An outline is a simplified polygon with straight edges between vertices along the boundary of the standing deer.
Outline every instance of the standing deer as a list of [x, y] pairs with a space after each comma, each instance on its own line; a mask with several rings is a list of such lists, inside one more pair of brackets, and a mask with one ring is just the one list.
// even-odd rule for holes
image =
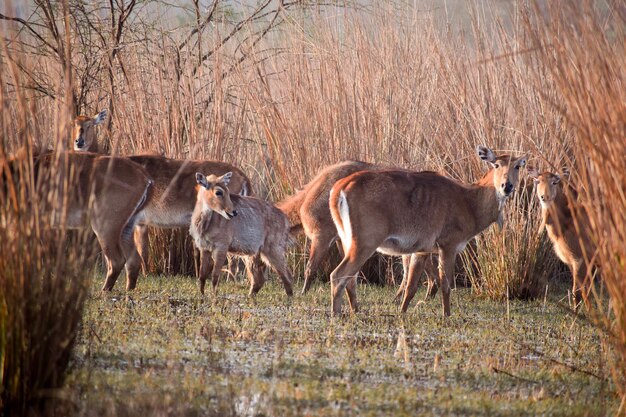
[[[558, 257], [570, 268], [573, 278], [573, 292], [575, 303], [575, 309], [579, 306], [582, 300], [588, 305], [588, 296], [591, 286], [591, 279], [587, 279], [587, 269], [585, 265], [585, 258], [591, 260], [595, 252], [595, 248], [588, 234], [588, 225], [584, 218], [580, 216], [575, 218], [562, 185], [561, 176], [547, 171], [540, 173], [536, 168], [528, 167], [529, 176], [535, 180], [537, 195], [540, 201], [542, 214], [542, 222], [540, 231], [545, 227]], [[574, 202], [578, 194], [573, 188], [569, 187], [570, 196]], [[565, 177], [569, 177], [569, 172], [565, 169], [563, 173]]]
[[[342, 292], [346, 290], [352, 310], [357, 312], [356, 287], [356, 274], [366, 260], [376, 251], [387, 254], [400, 255], [438, 251], [444, 316], [450, 316], [450, 281], [453, 275], [456, 255], [463, 250], [470, 239], [501, 218], [501, 211], [504, 203], [514, 190], [519, 178], [519, 169], [526, 164], [526, 156], [517, 158], [507, 155], [496, 156], [489, 148], [477, 147], [479, 157], [493, 166], [485, 176], [473, 184], [462, 183], [433, 172], [415, 172], [404, 170], [365, 171], [356, 173], [339, 181], [333, 186], [330, 196], [330, 210], [344, 249], [345, 257], [331, 274], [331, 306], [333, 315], [341, 314]], [[427, 257], [423, 255], [412, 256], [401, 310], [405, 312], [416, 291]]]
[[264, 283], [263, 269], [260, 260], [273, 267], [281, 279], [287, 295], [292, 296], [292, 281], [285, 257], [285, 253], [288, 245], [290, 228], [288, 219], [282, 212], [271, 204], [256, 198], [230, 194], [228, 186], [234, 174], [229, 172], [219, 177], [212, 175], [206, 176], [201, 173], [196, 173], [197, 191], [197, 199], [189, 230], [197, 248], [202, 252], [200, 272], [199, 276], [200, 292], [204, 294], [205, 282], [210, 271], [214, 292], [217, 288], [221, 267], [229, 252], [236, 255], [248, 255], [248, 274], [250, 281], [250, 295], [256, 294], [262, 287]]
[[[90, 153], [63, 152], [58, 154], [50, 152], [35, 156], [33, 166], [37, 183], [42, 185], [41, 193], [48, 197], [53, 197], [53, 212], [61, 211], [65, 208], [65, 226], [69, 229], [77, 229], [90, 226], [95, 233], [102, 250], [107, 266], [107, 274], [102, 290], [111, 290], [125, 264], [127, 275], [127, 289], [132, 288], [138, 271], [133, 269], [138, 263], [139, 256], [132, 242], [132, 231], [146, 204], [150, 201], [153, 182], [147, 172], [139, 165], [125, 158], [105, 157]], [[21, 160], [15, 159], [8, 161], [11, 172], [20, 172], [17, 168]], [[59, 224], [62, 219], [55, 217], [52, 224]]]
[[[338, 238], [337, 230], [333, 222], [328, 202], [332, 186], [339, 180], [359, 171], [384, 169], [380, 166], [360, 161], [346, 160], [324, 168], [308, 183], [295, 194], [277, 203], [276, 206], [286, 214], [290, 221], [292, 234], [298, 233], [303, 230], [306, 236], [311, 242], [309, 258], [306, 264], [302, 294], [306, 293], [309, 289], [313, 279], [331, 246]], [[409, 256], [403, 256], [403, 265], [405, 274], [398, 294], [402, 291], [408, 269]], [[427, 266], [432, 267], [432, 263], [428, 262]], [[432, 286], [430, 279], [428, 283]]]
[[[216, 175], [221, 175], [231, 171], [230, 188], [231, 192], [243, 195], [252, 195], [252, 189], [250, 180], [241, 170], [228, 163], [213, 161], [172, 159], [155, 155], [135, 155], [127, 157], [142, 166], [154, 180], [154, 197], [147, 203], [145, 208], [138, 220], [135, 232], [135, 243], [140, 256], [139, 261], [147, 262], [148, 248], [148, 226], [163, 228], [189, 227], [196, 200], [196, 191], [194, 187], [195, 172], [209, 172]], [[103, 110], [94, 117], [79, 116], [75, 119], [74, 130], [74, 149], [78, 151], [97, 152], [100, 148], [97, 140], [96, 127], [106, 119], [107, 111]], [[133, 270], [137, 267], [132, 265]]]
[[290, 221], [292, 233], [297, 233], [303, 230], [311, 242], [309, 257], [305, 268], [304, 283], [302, 290], [302, 294], [306, 293], [309, 289], [313, 279], [332, 244], [337, 240], [338, 235], [330, 213], [328, 202], [330, 191], [336, 181], [359, 171], [377, 169], [377, 166], [369, 163], [349, 160], [329, 166], [320, 171], [314, 178], [295, 194], [276, 204], [276, 206], [286, 214]]

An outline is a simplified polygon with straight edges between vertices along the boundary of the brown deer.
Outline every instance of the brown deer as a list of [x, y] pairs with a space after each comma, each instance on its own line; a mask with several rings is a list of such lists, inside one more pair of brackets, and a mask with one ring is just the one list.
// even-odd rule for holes
[[107, 110], [103, 109], [99, 113], [92, 117], [81, 115], [77, 116], [74, 120], [73, 135], [73, 149], [76, 151], [85, 152], [102, 153], [97, 138], [96, 126], [99, 125], [105, 121], [107, 116]]
[[[292, 235], [303, 231], [311, 242], [309, 259], [305, 268], [304, 283], [302, 290], [302, 295], [308, 291], [315, 275], [333, 243], [338, 239], [337, 230], [333, 222], [328, 203], [331, 188], [337, 181], [357, 172], [367, 170], [382, 170], [381, 166], [360, 161], [347, 160], [326, 167], [319, 172], [314, 178], [295, 194], [277, 203], [276, 206], [286, 214], [290, 221]], [[402, 291], [408, 269], [409, 256], [404, 256], [403, 261], [405, 275], [398, 294]], [[427, 266], [433, 266], [430, 261]]]
[[[357, 312], [356, 289], [356, 274], [365, 261], [376, 251], [387, 254], [400, 255], [431, 252], [437, 249], [439, 256], [440, 283], [443, 301], [443, 312], [445, 316], [450, 316], [450, 283], [454, 270], [456, 255], [463, 250], [470, 239], [501, 218], [501, 210], [504, 203], [514, 190], [519, 178], [519, 168], [525, 166], [526, 156], [517, 158], [507, 155], [496, 156], [489, 148], [477, 147], [479, 157], [493, 166], [485, 176], [473, 184], [466, 184], [433, 172], [414, 172], [406, 170], [361, 171], [337, 182], [332, 188], [330, 196], [330, 210], [344, 249], [345, 257], [331, 274], [331, 284], [332, 314], [341, 314], [342, 291], [346, 290], [352, 310]], [[405, 312], [417, 289], [427, 256], [412, 256], [401, 310]]]
[[359, 171], [375, 169], [379, 169], [378, 166], [366, 162], [347, 160], [327, 167], [321, 170], [314, 178], [295, 194], [277, 203], [276, 206], [286, 214], [291, 224], [291, 230], [293, 234], [303, 231], [311, 242], [309, 257], [305, 268], [304, 283], [302, 290], [302, 294], [306, 293], [309, 289], [313, 279], [331, 246], [338, 238], [337, 231], [333, 222], [328, 204], [330, 190], [336, 181]]
[[[588, 296], [591, 286], [592, 279], [587, 279], [588, 274], [585, 259], [592, 260], [596, 251], [588, 232], [588, 224], [582, 216], [577, 216], [572, 210], [561, 180], [561, 176], [548, 171], [540, 173], [535, 167], [528, 167], [529, 176], [535, 180], [537, 195], [540, 201], [542, 214], [542, 222], [540, 232], [545, 226], [548, 236], [553, 244], [555, 252], [559, 258], [570, 268], [573, 278], [573, 292], [576, 309], [583, 300], [588, 306]], [[568, 192], [572, 203], [576, 200], [577, 193], [572, 187], [568, 187]], [[563, 169], [563, 176], [567, 178], [569, 174], [568, 169]]]
[[201, 264], [199, 277], [200, 291], [204, 295], [205, 280], [211, 272], [213, 291], [217, 291], [220, 271], [228, 253], [248, 256], [248, 274], [250, 281], [250, 295], [256, 294], [262, 287], [265, 282], [261, 260], [275, 269], [281, 279], [287, 295], [292, 296], [292, 281], [285, 257], [286, 249], [290, 242], [290, 228], [288, 219], [281, 211], [269, 203], [253, 197], [242, 196], [230, 193], [228, 187], [233, 175], [229, 172], [219, 177], [196, 172], [197, 198], [189, 230], [197, 248], [201, 251]]
[[[90, 153], [61, 152], [60, 153], [47, 152], [34, 157], [33, 166], [37, 184], [42, 185], [41, 192], [49, 198], [53, 197], [52, 203], [53, 213], [65, 209], [65, 226], [69, 229], [77, 229], [91, 226], [101, 247], [107, 266], [107, 274], [102, 290], [111, 290], [125, 264], [127, 275], [127, 289], [134, 287], [139, 270], [137, 268], [139, 256], [132, 242], [132, 231], [146, 204], [150, 201], [153, 182], [147, 172], [139, 165], [125, 158], [105, 157]], [[19, 172], [18, 165], [24, 161], [14, 159], [8, 161], [11, 172]], [[61, 221], [60, 216], [54, 216], [52, 223], [58, 225]]]
[[[231, 171], [230, 188], [231, 192], [243, 195], [252, 195], [252, 189], [250, 180], [241, 170], [228, 163], [213, 161], [172, 159], [156, 155], [136, 155], [127, 157], [142, 166], [154, 180], [154, 196], [147, 204], [138, 221], [135, 231], [135, 243], [141, 259], [146, 264], [148, 252], [148, 226], [163, 228], [189, 227], [196, 200], [196, 191], [194, 187], [196, 172], [204, 172], [221, 175]], [[100, 148], [97, 141], [96, 126], [105, 121], [107, 110], [103, 110], [94, 117], [79, 116], [75, 119], [74, 128], [74, 150], [79, 151], [98, 151]]]

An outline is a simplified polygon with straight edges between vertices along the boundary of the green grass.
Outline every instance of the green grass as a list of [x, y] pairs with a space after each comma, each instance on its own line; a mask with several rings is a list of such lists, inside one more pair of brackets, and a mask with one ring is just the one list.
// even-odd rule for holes
[[333, 320], [328, 315], [330, 298], [328, 284], [319, 283], [305, 296], [298, 295], [289, 300], [275, 279], [268, 283], [255, 299], [248, 298], [245, 282], [221, 282], [219, 296], [200, 297], [193, 279], [185, 277], [150, 277], [140, 280], [138, 291], [129, 296], [119, 290], [102, 296], [97, 290], [99, 282], [93, 282], [69, 378], [69, 386], [80, 415], [233, 415], [244, 416], [395, 415], [602, 415], [614, 413], [618, 404], [608, 373], [602, 337], [592, 326], [568, 313], [558, 301], [566, 295], [566, 289], [549, 290], [547, 299], [530, 302], [512, 301], [509, 306], [473, 296], [468, 288], [453, 291], [453, 316], [447, 319], [440, 317], [440, 297], [415, 306], [403, 318], [393, 302], [394, 289], [364, 285], [357, 288], [362, 311], [355, 315]]

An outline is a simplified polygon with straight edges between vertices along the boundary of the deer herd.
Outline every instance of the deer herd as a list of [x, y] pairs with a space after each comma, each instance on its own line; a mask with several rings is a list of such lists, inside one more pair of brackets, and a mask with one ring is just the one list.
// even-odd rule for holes
[[[431, 268], [432, 253], [438, 254], [439, 283], [429, 273], [429, 288], [441, 287], [444, 316], [450, 315], [450, 296], [456, 258], [470, 240], [494, 223], [502, 224], [503, 206], [517, 186], [528, 156], [498, 155], [482, 145], [477, 148], [478, 157], [489, 165], [489, 170], [475, 184], [464, 183], [430, 171], [417, 172], [354, 161], [345, 161], [324, 168], [312, 180], [293, 195], [274, 205], [253, 196], [251, 182], [244, 172], [227, 162], [173, 159], [152, 155], [117, 157], [101, 155], [95, 127], [105, 121], [108, 113], [104, 110], [93, 117], [80, 116], [75, 119], [72, 137], [73, 150], [64, 154], [77, 177], [78, 192], [67, 207], [67, 228], [90, 226], [98, 239], [108, 269], [102, 291], [111, 291], [124, 266], [127, 274], [126, 290], [135, 289], [140, 271], [148, 256], [147, 237], [148, 227], [167, 228], [187, 227], [200, 254], [199, 289], [203, 295], [207, 277], [211, 276], [212, 290], [216, 292], [220, 274], [228, 254], [243, 257], [250, 282], [250, 295], [256, 294], [265, 283], [265, 265], [272, 267], [280, 278], [288, 296], [292, 295], [292, 277], [285, 256], [294, 236], [303, 231], [311, 243], [302, 292], [306, 292], [331, 246], [339, 240], [343, 251], [343, 259], [330, 275], [331, 314], [342, 314], [342, 298], [345, 289], [352, 312], [357, 312], [356, 278], [364, 263], [376, 252], [403, 257], [404, 276], [400, 291], [402, 313], [406, 311], [419, 286], [425, 268]], [[567, 172], [562, 176], [528, 167], [528, 175], [534, 179], [542, 213], [542, 223], [558, 257], [571, 268], [576, 306], [587, 301], [593, 275], [585, 261], [593, 258], [594, 249], [585, 220], [575, 211], [576, 193], [567, 178]], [[50, 167], [55, 153], [35, 155], [35, 170]]]

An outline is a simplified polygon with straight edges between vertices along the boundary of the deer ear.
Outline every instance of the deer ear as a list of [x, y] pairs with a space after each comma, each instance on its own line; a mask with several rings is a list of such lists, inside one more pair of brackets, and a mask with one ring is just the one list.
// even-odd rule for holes
[[232, 172], [227, 172], [221, 177], [220, 178], [221, 182], [222, 182], [226, 185], [228, 185], [232, 177]]
[[488, 162], [492, 164], [496, 162], [496, 157], [492, 150], [484, 146], [479, 146], [476, 148], [478, 156], [484, 161]]
[[533, 166], [528, 166], [526, 170], [527, 170], [528, 175], [535, 180], [537, 180], [539, 176], [539, 172], [537, 168]]
[[196, 173], [196, 180], [197, 184], [198, 184], [204, 187], [204, 188], [208, 188], [208, 183], [206, 177], [201, 173]]
[[107, 109], [102, 109], [95, 117], [94, 115], [93, 121], [94, 125], [96, 125], [100, 124], [106, 120], [107, 114], [108, 113]]

